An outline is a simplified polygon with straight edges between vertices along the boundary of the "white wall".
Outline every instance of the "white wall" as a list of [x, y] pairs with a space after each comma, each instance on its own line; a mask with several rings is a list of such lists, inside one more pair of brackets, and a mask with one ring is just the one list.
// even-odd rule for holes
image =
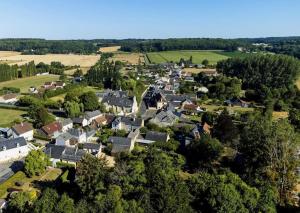
[[10, 161], [12, 160], [16, 160], [22, 158], [26, 156], [30, 150], [28, 147], [28, 145], [24, 145], [26, 146], [23, 146], [7, 150], [3, 151], [0, 151], [0, 162]]
[[13, 136], [14, 138], [23, 137], [25, 138], [25, 140], [29, 141], [33, 140], [33, 130], [31, 130], [31, 131], [23, 133], [23, 134], [20, 135], [16, 134], [13, 130]]

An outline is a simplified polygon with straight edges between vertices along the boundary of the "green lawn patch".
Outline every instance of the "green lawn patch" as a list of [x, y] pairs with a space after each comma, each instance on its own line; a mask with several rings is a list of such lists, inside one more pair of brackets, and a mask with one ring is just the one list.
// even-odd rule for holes
[[25, 111], [10, 109], [6, 109], [0, 108], [0, 126], [2, 127], [6, 127], [11, 126], [11, 124], [14, 120], [18, 119], [23, 120], [22, 114], [23, 115], [27, 114], [26, 113]]
[[32, 86], [38, 88], [42, 86], [45, 82], [50, 81], [55, 81], [59, 80], [59, 76], [57, 75], [44, 75], [40, 76], [34, 76], [25, 78], [21, 78], [14, 80], [2, 82], [0, 84], [0, 88], [7, 87], [15, 87], [20, 88], [22, 94], [23, 93], [28, 93], [29, 88]]
[[185, 50], [182, 50], [178, 51], [169, 51], [155, 52], [147, 53], [148, 60], [152, 63], [161, 63], [174, 61], [172, 62], [178, 62], [182, 58], [186, 60], [188, 60], [192, 55], [193, 61], [193, 63], [197, 64], [201, 64], [204, 59], [208, 60], [210, 64], [216, 64], [218, 61], [226, 59], [230, 57], [232, 57], [222, 54], [220, 54], [224, 52], [218, 51], [197, 51]]

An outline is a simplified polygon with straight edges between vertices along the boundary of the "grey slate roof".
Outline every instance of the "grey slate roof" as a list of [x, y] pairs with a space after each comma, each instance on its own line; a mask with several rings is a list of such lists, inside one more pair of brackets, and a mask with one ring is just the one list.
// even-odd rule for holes
[[62, 160], [76, 162], [80, 161], [82, 157], [83, 157], [86, 152], [87, 151], [82, 150], [77, 148], [65, 147], [65, 149], [62, 153], [61, 158]]
[[120, 107], [132, 107], [133, 103], [133, 97], [131, 97], [127, 96], [127, 92], [123, 91], [113, 91], [103, 95], [102, 103], [108, 103], [106, 104]]
[[83, 134], [84, 134], [84, 130], [80, 129], [72, 128], [73, 129], [69, 129], [68, 132], [68, 133], [74, 137], [78, 138], [79, 137]]
[[166, 142], [168, 138], [168, 134], [166, 133], [159, 132], [153, 131], [148, 131], [146, 134], [145, 139], [148, 140], [162, 142]]
[[68, 125], [73, 123], [72, 119], [68, 118], [67, 119], [63, 119], [61, 122], [61, 125], [64, 126]]
[[101, 144], [93, 143], [84, 143], [83, 145], [83, 149], [86, 149], [99, 150], [101, 146]]
[[109, 141], [112, 142], [112, 151], [110, 152], [115, 153], [124, 152], [128, 152], [130, 151], [131, 139], [123, 137], [117, 137], [113, 136], [109, 138]]
[[24, 137], [17, 137], [19, 138], [9, 139], [1, 139], [0, 142], [0, 151], [4, 151], [5, 148], [7, 150], [23, 146], [26, 146], [27, 144], [27, 143]]
[[73, 118], [73, 123], [78, 124], [82, 124], [83, 120], [87, 118], [81, 117], [75, 117], [77, 118]]
[[48, 144], [46, 147], [45, 152], [44, 150], [45, 154], [46, 154], [51, 158], [57, 159], [61, 159], [62, 152], [66, 149], [65, 148], [64, 146], [59, 146], [52, 144]]
[[142, 124], [142, 119], [138, 118], [125, 117], [121, 117], [121, 122], [127, 125], [134, 126], [141, 126]]
[[66, 132], [62, 134], [57, 137], [57, 139], [61, 139], [65, 141], [69, 140], [74, 137], [68, 132]]
[[89, 111], [85, 112], [85, 117], [88, 119], [92, 119], [90, 118], [96, 117], [101, 115], [101, 112], [98, 110], [94, 110], [96, 111]]

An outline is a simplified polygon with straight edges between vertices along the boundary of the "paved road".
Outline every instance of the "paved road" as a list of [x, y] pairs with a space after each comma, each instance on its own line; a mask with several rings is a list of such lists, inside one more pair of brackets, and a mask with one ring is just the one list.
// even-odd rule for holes
[[12, 175], [18, 171], [20, 171], [23, 167], [24, 163], [24, 159], [19, 160], [21, 161], [8, 162], [4, 163], [0, 163], [0, 183], [2, 183], [12, 176]]

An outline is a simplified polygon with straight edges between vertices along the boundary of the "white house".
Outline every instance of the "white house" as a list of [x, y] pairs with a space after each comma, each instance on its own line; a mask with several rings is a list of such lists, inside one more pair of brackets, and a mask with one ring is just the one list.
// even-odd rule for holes
[[0, 96], [0, 103], [7, 103], [5, 104], [10, 103], [14, 103], [18, 101], [17, 96], [17, 94], [5, 94], [7, 95]]
[[88, 111], [85, 113], [85, 117], [87, 120], [89, 126], [94, 120], [95, 120], [100, 117], [101, 117], [102, 113], [98, 110], [94, 110], [96, 111]]
[[4, 162], [14, 160], [20, 159], [26, 156], [30, 150], [31, 150], [26, 141], [24, 137], [18, 137], [20, 138], [16, 138], [5, 140], [0, 140], [0, 162]]
[[12, 127], [13, 135], [14, 138], [23, 137], [28, 141], [34, 140], [33, 139], [33, 128], [31, 124], [26, 122], [21, 122], [23, 123], [17, 124]]
[[73, 123], [72, 119], [68, 118], [60, 121], [62, 129], [60, 130], [63, 132], [69, 131], [68, 130], [73, 128]]

